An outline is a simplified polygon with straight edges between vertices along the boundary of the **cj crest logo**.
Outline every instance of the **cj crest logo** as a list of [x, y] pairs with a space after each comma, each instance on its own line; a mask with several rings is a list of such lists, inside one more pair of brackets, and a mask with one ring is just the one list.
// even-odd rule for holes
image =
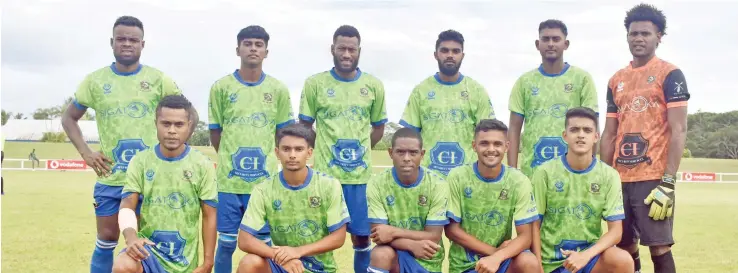
[[256, 147], [240, 147], [231, 157], [231, 161], [233, 170], [229, 171], [228, 178], [231, 178], [235, 176], [240, 178], [246, 182], [253, 182], [263, 177], [269, 177], [270, 175], [266, 170], [266, 156], [260, 148]]
[[451, 169], [460, 166], [464, 163], [465, 155], [464, 151], [457, 142], [439, 142], [430, 150], [431, 158], [431, 162], [429, 166], [430, 169], [435, 170], [444, 174], [444, 175], [448, 175]]
[[[119, 171], [125, 172], [131, 159], [135, 156], [137, 152], [145, 150], [149, 148], [141, 139], [126, 139], [124, 140], [119, 140], [117, 145], [112, 151], [115, 163], [112, 170], [112, 173]], [[153, 178], [153, 171], [152, 176]]]
[[616, 163], [625, 167], [631, 169], [644, 162], [651, 166], [652, 160], [647, 154], [649, 146], [649, 141], [643, 137], [641, 133], [628, 133], [624, 135], [619, 147], [618, 156], [616, 159]]
[[339, 139], [336, 144], [332, 146], [333, 159], [328, 163], [329, 167], [338, 166], [346, 172], [351, 172], [360, 167], [369, 168], [363, 158], [367, 149], [362, 146], [358, 140], [348, 139]]
[[568, 147], [561, 137], [542, 137], [534, 146], [534, 157], [531, 163], [531, 168], [534, 168], [550, 160], [561, 156], [566, 153]]
[[158, 230], [153, 232], [150, 240], [155, 243], [155, 247], [163, 259], [169, 262], [188, 266], [189, 262], [183, 254], [185, 248], [186, 242], [178, 231], [160, 231]]

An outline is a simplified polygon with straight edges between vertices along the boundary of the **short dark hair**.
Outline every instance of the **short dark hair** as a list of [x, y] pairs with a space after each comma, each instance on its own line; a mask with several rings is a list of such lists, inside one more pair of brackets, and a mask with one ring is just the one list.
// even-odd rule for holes
[[435, 49], [439, 49], [438, 48], [442, 42], [447, 41], [453, 41], [458, 42], [462, 47], [462, 51], [464, 47], [464, 39], [463, 35], [459, 32], [455, 30], [450, 29], [440, 33], [436, 42]]
[[570, 109], [566, 112], [565, 121], [565, 127], [568, 127], [569, 121], [570, 118], [577, 117], [585, 118], [589, 119], [593, 121], [595, 125], [595, 128], [598, 129], [598, 120], [597, 113], [593, 110], [591, 108], [585, 107], [576, 107]]
[[142, 21], [135, 17], [131, 16], [120, 16], [114, 23], [113, 28], [114, 28], [120, 25], [134, 27], [138, 27], [144, 33], [144, 29]]
[[334, 33], [333, 38], [334, 43], [338, 37], [339, 36], [347, 37], [351, 38], [352, 37], [356, 37], [358, 40], [360, 45], [361, 41], [361, 37], [359, 32], [354, 26], [348, 25], [343, 25], [339, 27], [338, 27]]
[[551, 19], [544, 21], [539, 24], [538, 32], [540, 33], [543, 29], [560, 29], [564, 35], [564, 36], [568, 36], [568, 31], [567, 27], [564, 22], [554, 19]]
[[624, 23], [624, 25], [627, 31], [632, 22], [645, 21], [649, 21], [653, 23], [658, 29], [658, 30], [662, 35], [666, 35], [666, 18], [662, 11], [658, 9], [654, 6], [649, 4], [642, 3], [635, 6], [628, 11], [627, 11]]
[[422, 137], [419, 132], [413, 129], [404, 127], [398, 130], [393, 134], [391, 141], [391, 145], [393, 148], [398, 138], [411, 138], [416, 139], [420, 142], [420, 146], [421, 150], [423, 146], [423, 141]]
[[275, 135], [275, 146], [278, 147], [282, 138], [286, 136], [291, 136], [301, 138], [305, 140], [310, 148], [314, 147], [316, 135], [313, 129], [302, 124], [294, 123], [289, 125], [282, 128], [278, 129]]
[[508, 127], [501, 121], [497, 119], [484, 119], [479, 122], [479, 123], [475, 128], [475, 137], [479, 132], [496, 131], [500, 131], [507, 135], [508, 129]]
[[260, 39], [264, 41], [265, 45], [269, 45], [268, 44], [270, 37], [269, 35], [263, 27], [256, 25], [250, 25], [245, 28], [241, 29], [237, 36], [237, 43], [239, 46], [241, 42], [246, 39]]
[[164, 97], [163, 97], [157, 106], [156, 111], [157, 119], [161, 111], [162, 108], [179, 109], [184, 109], [188, 114], [188, 121], [192, 114], [191, 110], [192, 108], [192, 104], [187, 98], [182, 95], [169, 95]]

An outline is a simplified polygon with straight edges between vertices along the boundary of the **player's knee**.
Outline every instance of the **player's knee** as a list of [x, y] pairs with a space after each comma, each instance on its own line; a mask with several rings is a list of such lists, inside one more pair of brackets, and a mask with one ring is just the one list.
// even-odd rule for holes
[[115, 230], [109, 229], [101, 229], [98, 231], [97, 238], [101, 240], [108, 241], [118, 241], [119, 237], [119, 233], [117, 231], [117, 227]]
[[369, 246], [370, 244], [369, 237], [367, 236], [362, 236], [352, 235], [351, 238], [353, 246], [358, 247], [364, 248]]
[[600, 259], [602, 260], [604, 268], [608, 268], [613, 272], [620, 273], [633, 272], [634, 264], [633, 258], [631, 256], [628, 252], [622, 249], [618, 248], [611, 248], [603, 252]]
[[257, 255], [251, 254], [247, 254], [240, 260], [237, 271], [239, 273], [263, 272], [265, 272], [267, 267], [267, 261], [263, 258]]
[[652, 257], [653, 256], [660, 256], [667, 253], [667, 252], [671, 251], [671, 247], [669, 246], [650, 246], [649, 249]]
[[512, 272], [539, 272], [541, 269], [541, 265], [535, 255], [529, 252], [524, 252], [514, 257], [512, 263], [512, 268], [513, 268]]
[[632, 244], [618, 244], [617, 247], [629, 253], [635, 253], [637, 250], [638, 252], [638, 244], [634, 243]]
[[139, 262], [137, 262], [128, 256], [128, 255], [124, 253], [120, 255], [115, 259], [112, 270], [113, 273], [136, 273], [141, 272], [139, 270], [141, 266]]
[[384, 245], [380, 245], [382, 246], [377, 246], [372, 249], [370, 258], [373, 263], [380, 262], [384, 264], [390, 264], [397, 259], [397, 253], [392, 247]]

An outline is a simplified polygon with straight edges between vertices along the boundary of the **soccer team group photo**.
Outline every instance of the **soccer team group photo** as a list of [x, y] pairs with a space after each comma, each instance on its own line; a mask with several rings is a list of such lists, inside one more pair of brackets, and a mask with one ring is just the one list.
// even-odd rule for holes
[[[359, 68], [363, 42], [360, 30], [349, 23], [337, 27], [330, 40], [333, 68], [307, 76], [298, 97], [291, 96], [287, 84], [264, 71], [271, 38], [267, 28], [253, 23], [233, 34], [233, 46], [241, 66], [213, 81], [208, 94], [207, 113], [197, 112], [190, 96], [198, 91], [181, 89], [167, 73], [139, 62], [145, 45], [143, 21], [134, 16], [119, 16], [112, 24], [110, 43], [115, 61], [83, 76], [71, 102], [61, 116], [61, 124], [70, 144], [98, 178], [88, 182], [93, 191], [95, 222], [95, 245], [89, 247], [89, 273], [232, 273], [330, 273], [334, 272], [377, 273], [640, 273], [645, 263], [657, 273], [676, 273], [678, 266], [672, 253], [678, 172], [687, 140], [688, 101], [691, 97], [683, 70], [656, 54], [668, 27], [665, 13], [654, 5], [639, 4], [622, 11], [623, 38], [622, 51], [629, 50], [632, 60], [613, 73], [608, 82], [596, 82], [588, 71], [564, 60], [570, 41], [565, 18], [539, 20], [535, 45], [540, 54], [540, 63], [510, 83], [508, 109], [499, 109], [481, 82], [461, 72], [465, 53], [465, 36], [455, 29], [439, 30], [433, 49], [438, 71], [416, 84], [408, 97], [399, 97], [386, 89], [382, 78]], [[89, 110], [95, 110], [100, 146], [91, 147], [80, 124]], [[191, 144], [199, 120], [205, 121], [215, 158]], [[400, 128], [388, 135], [389, 101], [403, 101]], [[390, 167], [378, 170], [377, 156], [389, 157]], [[353, 255], [339, 258], [335, 252], [348, 247]], [[387, 136], [390, 140], [387, 149], [374, 148]]]

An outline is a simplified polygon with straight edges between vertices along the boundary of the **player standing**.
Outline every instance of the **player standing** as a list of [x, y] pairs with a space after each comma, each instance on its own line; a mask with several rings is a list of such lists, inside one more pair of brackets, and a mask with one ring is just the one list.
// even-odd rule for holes
[[[283, 170], [254, 188], [251, 200], [240, 226], [238, 244], [240, 249], [248, 253], [241, 261], [238, 268], [238, 273], [299, 273], [303, 272], [318, 273], [332, 273], [338, 271], [332, 251], [339, 248], [345, 243], [346, 233], [346, 224], [351, 220], [342, 193], [339, 181], [323, 173], [314, 170], [306, 166], [307, 161], [312, 155], [315, 139], [315, 135], [312, 129], [301, 125], [290, 125], [277, 131], [274, 150], [283, 166]], [[271, 247], [256, 238], [262, 229], [270, 228], [275, 247]]]
[[491, 101], [488, 94], [482, 85], [473, 79], [459, 72], [464, 56], [464, 39], [462, 34], [453, 30], [447, 30], [440, 33], [436, 42], [434, 55], [439, 67], [439, 72], [423, 81], [415, 87], [409, 98], [400, 123], [405, 127], [413, 128], [420, 132], [430, 148], [430, 156], [424, 158], [422, 165], [441, 174], [446, 177], [451, 169], [476, 160], [476, 155], [471, 146], [474, 128], [480, 120], [495, 117]]
[[[209, 125], [211, 142], [218, 154], [220, 164], [217, 165], [219, 199], [218, 208], [218, 248], [216, 254], [215, 273], [232, 273], [232, 257], [236, 248], [239, 225], [249, 202], [253, 186], [269, 178], [277, 173], [278, 167], [277, 160], [272, 152], [276, 130], [294, 122], [289, 90], [282, 82], [264, 73], [262, 67], [264, 58], [268, 55], [268, 45], [270, 37], [263, 27], [254, 25], [243, 29], [238, 33], [236, 52], [241, 61], [240, 68], [216, 81], [210, 90], [209, 105]], [[263, 230], [258, 237], [268, 243], [269, 230], [267, 225]]]
[[[119, 224], [126, 242], [126, 247], [116, 260], [113, 269], [113, 273], [182, 273], [186, 272], [203, 273], [210, 272], [213, 266], [216, 241], [216, 227], [217, 187], [213, 163], [207, 157], [184, 142], [188, 139], [192, 120], [189, 117], [193, 105], [183, 96], [165, 96], [156, 108], [156, 128], [159, 142], [150, 149], [138, 153], [130, 162], [123, 192], [123, 200], [120, 205]], [[202, 222], [203, 264], [198, 267], [198, 249], [200, 244], [198, 226], [202, 211]], [[135, 210], [140, 211], [138, 220]]]
[[[567, 144], [567, 153], [555, 160], [550, 160], [536, 169], [531, 180], [540, 220], [535, 222], [533, 228], [534, 235], [533, 250], [542, 262], [545, 273], [565, 273], [571, 272], [586, 273], [600, 273], [609, 272], [620, 273], [633, 272], [633, 261], [627, 252], [613, 246], [620, 240], [622, 233], [623, 207], [621, 186], [617, 171], [597, 159], [594, 154], [594, 147], [599, 139], [597, 114], [589, 108], [572, 108], [566, 113], [563, 137]], [[607, 222], [607, 231], [602, 235], [602, 219]]]
[[[589, 73], [564, 61], [563, 52], [568, 49], [570, 43], [567, 39], [568, 33], [567, 26], [559, 20], [547, 20], [540, 23], [538, 29], [539, 39], [535, 41], [536, 47], [540, 53], [542, 62], [538, 68], [525, 73], [516, 82], [513, 88], [509, 99], [510, 121], [510, 148], [507, 159], [509, 165], [520, 169], [528, 178], [532, 175], [534, 168], [549, 160], [563, 155], [567, 150], [566, 144], [561, 137], [561, 129], [564, 125], [564, 116], [569, 108], [584, 106], [597, 111], [598, 105], [596, 88], [593, 79]], [[522, 142], [522, 162], [518, 160], [521, 141], [520, 135], [524, 124], [525, 126]]]
[[370, 229], [367, 217], [366, 184], [372, 173], [371, 148], [383, 138], [384, 125], [387, 121], [385, 102], [385, 91], [382, 82], [374, 76], [358, 69], [361, 36], [354, 26], [342, 25], [335, 31], [331, 48], [334, 66], [331, 70], [316, 74], [306, 80], [301, 96], [299, 120], [310, 128], [316, 121], [317, 141], [315, 151], [314, 168], [324, 172], [340, 180], [352, 220], [347, 229], [351, 236], [355, 252], [354, 257], [354, 269], [356, 273], [365, 273], [369, 264], [371, 245], [369, 241]]
[[[87, 164], [96, 172], [98, 176], [93, 195], [97, 226], [97, 237], [96, 246], [91, 259], [91, 273], [110, 273], [113, 263], [113, 252], [118, 243], [119, 234], [117, 214], [121, 200], [121, 192], [125, 179], [125, 175], [129, 162], [137, 152], [148, 149], [157, 143], [156, 127], [152, 126], [156, 118], [154, 110], [163, 96], [182, 93], [173, 80], [159, 70], [142, 64], [139, 61], [145, 42], [143, 24], [139, 19], [129, 16], [122, 16], [116, 20], [113, 26], [113, 37], [109, 39], [116, 60], [113, 64], [97, 70], [86, 76], [76, 91], [73, 103], [69, 105], [62, 118], [62, 125], [68, 137]], [[99, 130], [101, 151], [94, 151], [87, 145], [78, 123], [88, 108], [94, 109], [97, 114], [96, 119]], [[193, 107], [191, 116], [193, 124], [197, 124], [197, 114]], [[190, 128], [191, 135], [196, 125]]]
[[671, 250], [673, 243], [673, 212], [675, 200], [675, 176], [680, 164], [687, 133], [687, 105], [690, 95], [683, 72], [676, 66], [657, 57], [655, 52], [666, 30], [666, 19], [662, 12], [651, 5], [640, 4], [628, 11], [625, 20], [628, 43], [633, 59], [628, 66], [618, 71], [609, 81], [607, 92], [607, 116], [601, 149], [600, 159], [618, 169], [623, 183], [623, 195], [626, 215], [623, 237], [618, 246], [630, 252], [635, 261], [636, 272], [641, 269], [637, 243], [649, 247], [656, 273], [677, 272]]
[[441, 176], [419, 165], [425, 153], [420, 133], [410, 128], [401, 128], [393, 134], [391, 146], [388, 151], [393, 161], [393, 168], [373, 177], [368, 184], [367, 195], [369, 210], [369, 217], [372, 228], [371, 240], [378, 245], [371, 252], [371, 264], [367, 272], [390, 272], [394, 273], [407, 272], [441, 272], [445, 253], [442, 240], [443, 227], [449, 222], [446, 216], [448, 197], [448, 186]]
[[[530, 180], [518, 170], [505, 166], [502, 161], [509, 145], [507, 138], [508, 128], [500, 120], [481, 120], [475, 129], [473, 147], [479, 161], [453, 169], [447, 179], [450, 191], [450, 199], [447, 216], [452, 220], [446, 228], [446, 235], [452, 242], [449, 257], [449, 265], [451, 273], [540, 272], [541, 266], [535, 255], [529, 252], [522, 252], [530, 247], [532, 239], [532, 224], [538, 217]], [[516, 230], [516, 238], [510, 241], [512, 233], [513, 222]]]

